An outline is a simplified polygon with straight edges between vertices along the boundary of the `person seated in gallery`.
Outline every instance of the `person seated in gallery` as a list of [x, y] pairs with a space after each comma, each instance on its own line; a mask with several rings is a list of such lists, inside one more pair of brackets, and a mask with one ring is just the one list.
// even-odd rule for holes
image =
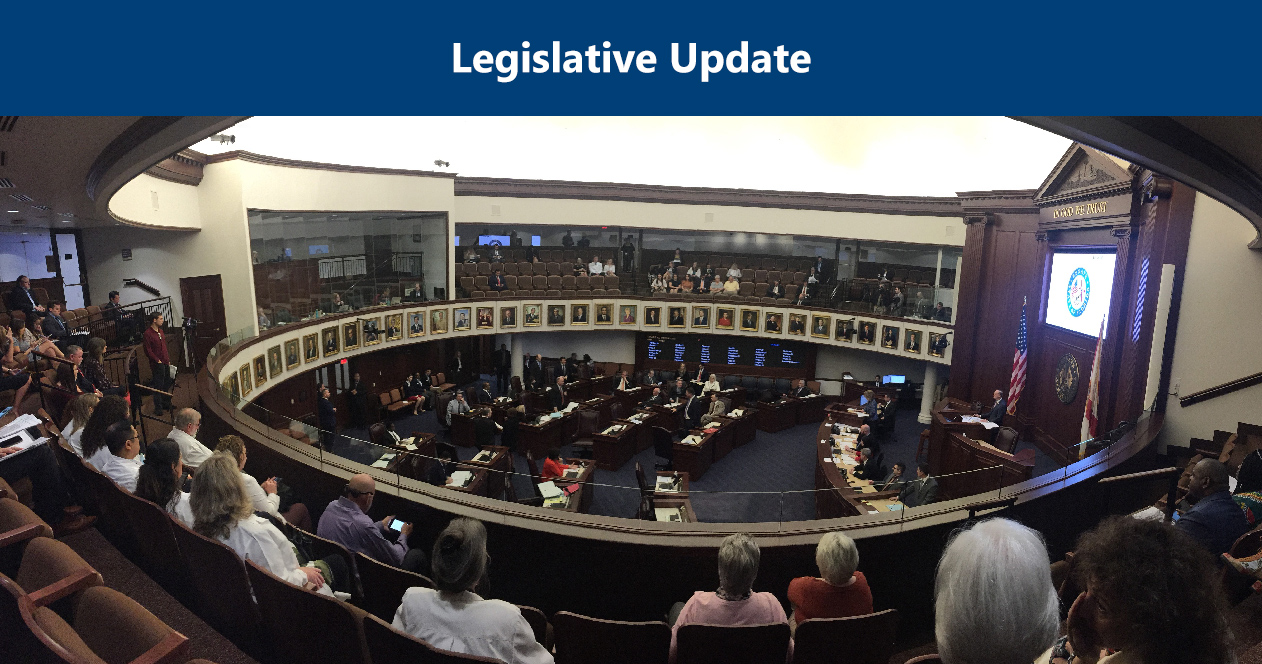
[[739, 293], [740, 284], [739, 284], [738, 277], [729, 275], [723, 286], [723, 292], [727, 294], [735, 294]]
[[793, 629], [804, 620], [838, 618], [865, 615], [873, 612], [873, 602], [871, 590], [863, 573], [858, 571], [859, 553], [853, 540], [841, 532], [828, 532], [822, 536], [815, 553], [815, 561], [821, 576], [795, 578], [789, 583], [788, 596], [792, 609], [789, 625]]
[[724, 282], [717, 277], [706, 277], [710, 279], [708, 291], [711, 295], [713, 295], [724, 292]]
[[726, 272], [726, 276], [730, 278], [734, 278], [738, 280], [742, 279], [742, 272], [739, 267], [737, 263], [734, 262], [731, 266]]
[[[752, 592], [752, 586], [757, 576], [760, 560], [760, 551], [755, 541], [748, 534], [738, 533], [725, 537], [718, 550], [718, 591], [697, 591], [685, 604], [673, 606], [668, 620], [672, 625], [672, 635], [668, 661], [674, 663], [676, 658], [678, 628], [690, 624], [723, 625], [731, 626], [787, 623], [788, 619], [779, 600], [771, 592]], [[792, 642], [790, 638], [788, 655], [792, 655]]]
[[504, 278], [501, 270], [496, 270], [488, 282], [490, 291], [500, 292], [503, 291], [507, 288], [507, 284]]
[[905, 299], [904, 295], [899, 287], [895, 287], [893, 290], [893, 295], [890, 301], [889, 312], [892, 315], [901, 315]]
[[938, 487], [936, 479], [929, 475], [929, 462], [920, 462], [917, 466], [917, 479], [905, 485], [900, 492], [898, 499], [908, 507], [919, 507], [936, 501]]
[[653, 293], [663, 293], [667, 292], [668, 284], [668, 279], [665, 274], [654, 275], [650, 282], [650, 288]]
[[1247, 517], [1233, 499], [1229, 490], [1229, 473], [1226, 466], [1216, 459], [1202, 459], [1193, 468], [1185, 500], [1191, 507], [1182, 511], [1180, 519], [1175, 523], [1175, 527], [1188, 535], [1215, 557], [1228, 552], [1236, 539], [1250, 530]]
[[479, 262], [479, 258], [477, 252], [472, 248], [468, 248], [464, 253], [464, 263], [475, 263]]
[[681, 250], [677, 248], [670, 262], [672, 267], [676, 265], [682, 265], [683, 261], [681, 254]]
[[806, 283], [813, 286], [820, 283], [819, 275], [814, 267], [812, 267], [807, 277]]
[[667, 281], [667, 292], [676, 293], [682, 292], [681, 289], [681, 285], [682, 281], [678, 275], [678, 274], [672, 271], [666, 275]]
[[611, 257], [605, 259], [603, 267], [603, 274], [606, 276], [614, 276], [616, 273], [616, 269], [613, 258]]
[[593, 256], [592, 261], [587, 266], [587, 270], [590, 276], [595, 276], [603, 274], [604, 267], [598, 256]]
[[551, 447], [548, 451], [542, 467], [540, 471], [540, 475], [543, 480], [548, 480], [563, 477], [566, 470], [573, 467], [561, 462], [559, 449]]
[[490, 558], [486, 550], [487, 532], [481, 522], [465, 517], [459, 517], [452, 520], [437, 537], [434, 545], [430, 572], [435, 588], [414, 587], [407, 589], [393, 618], [393, 627], [442, 650], [477, 656], [511, 664], [552, 664], [554, 659], [551, 653], [536, 641], [533, 630], [517, 606], [499, 599], [484, 599], [472, 591], [486, 578]]
[[932, 313], [932, 319], [937, 321], [950, 322], [950, 316], [942, 302], [938, 302]]
[[686, 275], [681, 282], [678, 289], [678, 292], [685, 293], [694, 293], [696, 290], [696, 285], [693, 281], [691, 276]]
[[698, 261], [694, 261], [691, 267], [688, 268], [687, 273], [686, 271], [687, 276], [692, 277], [696, 280], [700, 280], [703, 275], [703, 269], [699, 265]]

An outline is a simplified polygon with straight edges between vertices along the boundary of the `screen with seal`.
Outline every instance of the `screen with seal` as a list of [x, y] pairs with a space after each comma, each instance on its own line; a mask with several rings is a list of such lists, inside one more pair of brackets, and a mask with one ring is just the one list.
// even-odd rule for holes
[[1096, 338], [1101, 333], [1101, 325], [1109, 310], [1116, 258], [1115, 252], [1057, 252], [1053, 254], [1044, 320], [1047, 324]]

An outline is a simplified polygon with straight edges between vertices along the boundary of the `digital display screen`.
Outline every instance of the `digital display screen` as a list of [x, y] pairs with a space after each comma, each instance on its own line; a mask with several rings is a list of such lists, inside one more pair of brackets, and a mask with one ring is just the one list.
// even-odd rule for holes
[[495, 243], [497, 243], [502, 246], [510, 246], [510, 236], [506, 235], [480, 235], [478, 242], [481, 245], [489, 245]]
[[1057, 252], [1053, 253], [1045, 318], [1047, 324], [1093, 337], [1100, 335], [1102, 321], [1109, 311], [1116, 257], [1115, 252]]
[[653, 334], [645, 336], [645, 356], [649, 360], [666, 361], [672, 363], [702, 363], [716, 367], [726, 365], [764, 367], [796, 367], [810, 361], [809, 348], [805, 342], [789, 341], [771, 341], [762, 339], [701, 335], [670, 335]]
[[905, 375], [886, 375], [882, 377], [882, 384], [901, 384], [905, 383]]

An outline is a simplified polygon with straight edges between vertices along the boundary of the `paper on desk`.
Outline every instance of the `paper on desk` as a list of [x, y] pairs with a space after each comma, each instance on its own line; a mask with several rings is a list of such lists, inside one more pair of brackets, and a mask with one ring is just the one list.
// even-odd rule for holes
[[387, 453], [382, 455], [379, 459], [372, 463], [370, 467], [381, 468], [386, 468], [391, 460], [395, 458], [396, 455], [392, 453]]
[[863, 493], [875, 493], [876, 491], [875, 487], [869, 485], [859, 486], [859, 491]]
[[1131, 513], [1131, 517], [1139, 520], [1160, 521], [1165, 520], [1165, 512], [1154, 506], [1150, 506], [1136, 512]]
[[681, 510], [678, 508], [655, 508], [655, 520], [660, 521], [681, 522], [682, 520]]
[[850, 466], [857, 466], [859, 463], [850, 457], [842, 457], [841, 460], [845, 465]]
[[458, 470], [451, 473], [452, 484], [457, 486], [464, 487], [468, 485], [471, 480], [473, 475], [471, 471], [462, 470]]
[[472, 461], [483, 463], [487, 462], [493, 457], [492, 452], [487, 450], [483, 450], [473, 457]]
[[975, 416], [965, 415], [961, 417], [961, 422], [967, 423], [980, 424], [986, 429], [991, 429], [998, 428], [999, 425], [991, 421]]
[[546, 499], [554, 498], [563, 496], [562, 491], [551, 480], [538, 484], [538, 488], [541, 496]]
[[11, 422], [0, 429], [0, 439], [6, 438], [14, 435], [30, 427], [37, 426], [41, 423], [38, 417], [30, 414], [24, 414], [19, 416]]

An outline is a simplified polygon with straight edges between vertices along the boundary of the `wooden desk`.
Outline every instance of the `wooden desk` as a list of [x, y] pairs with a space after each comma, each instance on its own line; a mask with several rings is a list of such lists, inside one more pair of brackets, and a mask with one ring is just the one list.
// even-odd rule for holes
[[725, 420], [721, 420], [714, 423], [720, 425], [714, 429], [695, 429], [691, 432], [695, 435], [709, 436], [712, 440], [711, 445], [713, 455], [712, 462], [717, 462], [733, 450], [733, 429], [725, 423]]
[[612, 421], [611, 409], [614, 399], [612, 395], [597, 395], [580, 403], [579, 409], [594, 411], [599, 414], [598, 422], [605, 423]]
[[[817, 458], [816, 475], [816, 518], [821, 519], [860, 515], [876, 511], [864, 501], [897, 499], [897, 492], [891, 491], [882, 492], [875, 489], [868, 481], [854, 478], [850, 473], [857, 467], [843, 463], [841, 467], [828, 460], [838, 456], [833, 447], [833, 438], [830, 425], [826, 423], [820, 426], [816, 435]], [[847, 459], [853, 459], [853, 451], [847, 449], [840, 454]], [[847, 472], [843, 474], [841, 468], [845, 468]]]
[[637, 410], [630, 415], [626, 421], [630, 422], [634, 424], [638, 424], [638, 428], [635, 441], [635, 452], [637, 453], [653, 447], [653, 435], [652, 428], [656, 425], [658, 414], [647, 410]]
[[436, 434], [423, 432], [417, 432], [416, 436], [401, 439], [398, 444], [391, 446], [396, 450], [407, 453], [412, 453], [430, 457], [435, 456], [436, 444]]
[[[478, 468], [482, 468], [487, 471], [488, 497], [499, 499], [503, 497], [505, 490], [505, 485], [512, 471], [512, 458], [507, 447], [499, 446], [484, 446], [481, 450], [492, 453], [488, 461], [478, 461], [474, 458], [462, 463], [466, 465]], [[475, 457], [483, 454], [479, 452]]]
[[448, 489], [486, 497], [489, 489], [486, 469], [461, 463], [457, 465], [457, 470], [464, 470], [474, 473], [468, 485], [462, 487], [450, 484], [444, 486]]
[[648, 428], [635, 423], [623, 420], [618, 420], [610, 423], [610, 427], [621, 426], [622, 430], [611, 434], [597, 433], [592, 436], [593, 446], [593, 453], [596, 466], [602, 470], [616, 471], [629, 461], [636, 454], [642, 431]]
[[930, 430], [929, 453], [930, 474], [935, 476], [946, 475], [938, 479], [939, 488], [938, 501], [946, 500], [993, 490], [1021, 482], [1032, 477], [1035, 452], [1029, 448], [1014, 455], [995, 448], [983, 442], [992, 438], [994, 429], [988, 431], [982, 424], [960, 422], [961, 415], [971, 414], [971, 406], [958, 400], [949, 398], [941, 401], [931, 411], [932, 420]]
[[798, 402], [797, 424], [820, 422], [825, 419], [825, 411], [830, 402], [830, 399], [821, 395], [811, 395], [811, 396], [794, 400]]
[[728, 423], [723, 426], [732, 428], [732, 448], [738, 447], [754, 440], [756, 435], [757, 425], [757, 410], [746, 408], [739, 417], [724, 416], [720, 419]]
[[570, 496], [566, 508], [555, 508], [570, 512], [589, 513], [594, 491], [592, 480], [596, 464], [588, 463], [581, 459], [570, 458], [565, 461], [570, 465], [580, 466], [577, 472], [572, 474], [568, 468], [565, 476], [561, 478], [556, 478], [552, 480], [559, 488], [577, 484], [579, 488]]
[[581, 402], [591, 398], [594, 394], [591, 380], [577, 379], [572, 381], [567, 379], [565, 386], [568, 399], [574, 401]]
[[451, 415], [451, 435], [452, 441], [455, 445], [463, 447], [472, 447], [476, 445], [476, 441], [473, 424], [473, 419], [470, 413], [460, 413]]
[[518, 433], [518, 445], [522, 452], [529, 452], [537, 459], [541, 461], [550, 449], [559, 449], [563, 443], [562, 431], [563, 427], [563, 418], [549, 418], [542, 424], [534, 424], [523, 421], [519, 424]]
[[857, 402], [847, 404], [843, 404], [839, 402], [834, 402], [827, 405], [826, 410], [826, 418], [834, 422], [857, 428], [866, 423], [868, 418], [865, 413], [860, 410]]
[[656, 405], [647, 406], [650, 410], [660, 415], [655, 426], [660, 426], [672, 432], [676, 432], [682, 427], [683, 417], [683, 409], [681, 405], [677, 404], [672, 404], [668, 406]]
[[713, 462], [713, 446], [712, 435], [705, 435], [699, 444], [690, 444], [676, 441], [673, 445], [673, 467], [680, 472], [687, 472], [692, 479], [700, 479]]
[[692, 523], [698, 521], [688, 498], [670, 498], [668, 499], [654, 499], [655, 518], [657, 509], [670, 510], [678, 510], [681, 517], [679, 522], [684, 523]]
[[[653, 495], [654, 499], [686, 498], [689, 490], [689, 474], [686, 472], [674, 471], [657, 471], [655, 479]], [[680, 484], [677, 490], [663, 490], [658, 488], [657, 481], [661, 478], [672, 478], [677, 473], [680, 480]]]
[[[651, 396], [651, 388], [643, 386], [640, 386], [624, 391], [613, 389], [611, 393], [614, 402], [620, 404], [621, 408], [621, 413], [620, 417], [624, 418], [634, 412], [639, 404]], [[618, 384], [615, 378], [614, 385]]]
[[759, 402], [757, 413], [757, 429], [768, 432], [777, 432], [796, 426], [796, 414], [798, 406], [796, 400], [782, 400], [775, 402]]

